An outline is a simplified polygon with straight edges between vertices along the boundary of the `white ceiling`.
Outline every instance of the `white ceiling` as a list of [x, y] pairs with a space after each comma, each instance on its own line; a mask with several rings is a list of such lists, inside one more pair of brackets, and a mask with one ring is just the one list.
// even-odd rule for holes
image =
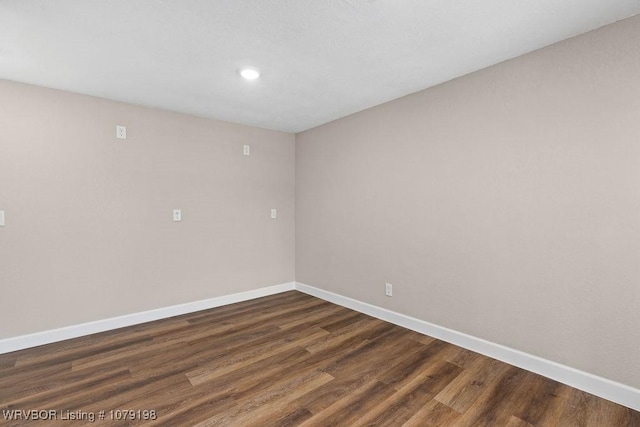
[[[604, 25], [640, 13], [640, 0], [216, 0], [0, 0], [0, 78], [272, 129], [297, 132], [437, 84]], [[238, 77], [237, 69], [247, 64], [259, 68], [264, 75], [251, 84]]]

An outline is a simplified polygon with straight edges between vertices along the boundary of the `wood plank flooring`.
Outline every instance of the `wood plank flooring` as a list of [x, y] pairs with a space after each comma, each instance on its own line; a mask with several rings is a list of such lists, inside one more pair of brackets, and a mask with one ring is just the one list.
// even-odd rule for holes
[[[270, 426], [640, 426], [640, 413], [518, 368], [298, 292], [293, 291], [241, 303], [16, 352], [0, 355], [0, 425], [25, 425]], [[54, 411], [48, 420], [27, 421], [23, 418], [34, 413], [17, 411]], [[15, 417], [21, 413], [22, 419], [7, 420], [8, 411]]]

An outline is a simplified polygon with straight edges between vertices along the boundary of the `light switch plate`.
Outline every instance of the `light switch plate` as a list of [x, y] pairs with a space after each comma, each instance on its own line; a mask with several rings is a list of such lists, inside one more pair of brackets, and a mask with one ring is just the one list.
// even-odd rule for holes
[[177, 209], [173, 210], [173, 221], [181, 221], [181, 210]]
[[271, 209], [271, 217], [272, 219], [276, 219], [277, 217], [277, 209]]
[[244, 145], [243, 148], [243, 154], [247, 156], [251, 155], [250, 154], [250, 146], [248, 145]]
[[0, 225], [1, 227], [5, 226], [5, 212], [2, 210], [0, 210]]

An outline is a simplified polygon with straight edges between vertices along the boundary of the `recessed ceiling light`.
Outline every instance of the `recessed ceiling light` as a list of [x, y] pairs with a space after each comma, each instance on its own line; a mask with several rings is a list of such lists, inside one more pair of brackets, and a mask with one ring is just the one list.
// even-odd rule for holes
[[248, 80], [253, 80], [257, 79], [260, 75], [259, 71], [253, 68], [243, 68], [239, 70], [240, 75], [244, 78]]

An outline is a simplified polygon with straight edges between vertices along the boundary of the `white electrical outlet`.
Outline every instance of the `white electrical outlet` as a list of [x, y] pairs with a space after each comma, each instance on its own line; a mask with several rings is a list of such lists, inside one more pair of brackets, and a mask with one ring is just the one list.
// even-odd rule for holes
[[126, 133], [126, 128], [127, 127], [118, 125], [117, 127], [116, 125], [116, 138], [119, 139], [125, 139], [127, 138]]
[[177, 209], [173, 210], [173, 221], [181, 221], [181, 210]]
[[271, 209], [271, 217], [272, 219], [276, 219], [277, 217], [277, 210], [275, 209]]
[[4, 227], [5, 225], [5, 212], [2, 210], [0, 210], [0, 227]]
[[390, 297], [392, 296], [393, 286], [392, 284], [388, 283], [386, 283], [385, 288], [385, 295]]
[[247, 156], [251, 155], [250, 154], [250, 146], [248, 145], [244, 145], [243, 148], [243, 154]]

